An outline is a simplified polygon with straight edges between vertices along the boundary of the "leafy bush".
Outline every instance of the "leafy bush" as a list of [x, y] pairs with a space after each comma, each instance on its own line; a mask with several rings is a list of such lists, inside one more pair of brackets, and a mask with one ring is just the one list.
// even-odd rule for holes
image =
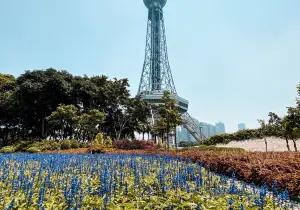
[[36, 141], [40, 141], [38, 140], [34, 139], [36, 140], [22, 140], [18, 141], [14, 144], [12, 144], [16, 147], [16, 151], [23, 151], [27, 149], [28, 145], [29, 145], [35, 142]]
[[48, 150], [52, 150], [50, 151], [55, 150], [59, 150], [61, 148], [61, 144], [59, 142], [55, 141], [43, 141], [43, 151]]
[[71, 142], [69, 140], [65, 140], [61, 142], [61, 147], [59, 147], [63, 150], [71, 149]]
[[0, 149], [0, 153], [13, 153], [17, 151], [17, 147], [13, 145], [11, 146], [6, 146]]
[[75, 149], [80, 148], [80, 143], [78, 141], [74, 140], [70, 140], [71, 149]]
[[24, 152], [35, 153], [47, 151], [61, 150], [70, 149], [74, 149], [87, 147], [88, 146], [84, 143], [79, 143], [78, 141], [74, 140], [55, 141], [51, 140], [44, 140], [40, 141], [33, 141], [35, 142], [27, 141], [20, 141], [10, 146], [3, 147], [0, 151], [2, 153]]
[[72, 148], [72, 144], [71, 140], [64, 140], [60, 142], [60, 148], [63, 150], [71, 149]]
[[98, 133], [95, 138], [92, 142], [93, 145], [104, 145], [105, 143], [105, 139], [103, 134], [102, 133]]
[[206, 145], [225, 144], [226, 144], [232, 141], [241, 141], [256, 138], [262, 138], [261, 131], [260, 129], [245, 129], [247, 130], [242, 130], [232, 134], [222, 134], [213, 136], [208, 139], [204, 144]]
[[198, 145], [198, 143], [196, 142], [184, 141], [180, 141], [182, 142], [179, 142], [178, 146], [181, 147], [193, 147]]
[[91, 143], [91, 146], [100, 146], [106, 148], [111, 148], [112, 146], [112, 141], [110, 137], [105, 137], [101, 132], [97, 134], [95, 138]]
[[[33, 153], [35, 151], [40, 152], [44, 151], [48, 151], [59, 150], [61, 146], [57, 141], [44, 140], [42, 141], [36, 142], [29, 144], [25, 150], [26, 151], [24, 152], [29, 152]], [[23, 151], [25, 151], [24, 150], [20, 150]], [[35, 149], [32, 149], [33, 148]]]
[[81, 145], [78, 141], [71, 139], [73, 140], [64, 140], [60, 142], [61, 146], [60, 144], [60, 149], [64, 150], [71, 149], [76, 149], [81, 147], [82, 145], [83, 147], [86, 145], [82, 144]]
[[120, 141], [116, 141], [113, 143], [113, 147], [118, 149], [129, 150], [154, 150], [158, 148], [159, 147], [152, 142], [148, 141], [131, 140], [133, 141], [127, 140], [118, 140]]
[[28, 148], [27, 147], [26, 152], [33, 153], [37, 153], [42, 152], [41, 148], [33, 146]]
[[110, 151], [112, 148], [112, 141], [110, 137], [108, 137], [104, 136], [101, 132], [97, 134], [95, 138], [91, 143], [88, 151], [93, 154], [98, 153], [104, 153]]
[[86, 143], [82, 142], [78, 142], [78, 146], [80, 146], [77, 148], [86, 148], [90, 146]]
[[30, 144], [31, 146], [32, 142], [30, 141], [19, 141], [12, 145], [3, 147], [0, 149], [0, 153], [7, 153], [22, 152], [26, 152], [27, 149]]

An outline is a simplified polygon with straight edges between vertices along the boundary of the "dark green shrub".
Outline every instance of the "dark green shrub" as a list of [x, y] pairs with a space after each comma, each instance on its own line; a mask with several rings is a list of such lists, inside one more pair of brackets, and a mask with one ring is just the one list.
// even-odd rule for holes
[[71, 149], [71, 141], [69, 140], [63, 140], [61, 143], [61, 147], [59, 147], [63, 150]]
[[226, 144], [232, 141], [242, 141], [255, 138], [262, 138], [260, 129], [245, 129], [247, 130], [242, 130], [232, 134], [225, 134], [217, 135], [210, 137], [206, 142], [205, 140], [204, 144], [207, 145]]
[[74, 139], [70, 140], [68, 140], [70, 139], [66, 140], [61, 141], [60, 145], [61, 143], [60, 149], [64, 150], [71, 149], [76, 149], [81, 147], [81, 144], [76, 140], [72, 140]]
[[60, 144], [59, 142], [53, 141], [49, 141], [45, 140], [47, 141], [43, 141], [41, 145], [42, 152], [43, 151], [51, 150], [51, 151], [55, 150], [59, 150], [61, 145]]
[[60, 143], [56, 142], [53, 142], [51, 145], [51, 150], [59, 150], [61, 146]]
[[182, 141], [180, 142], [179, 142], [178, 146], [181, 147], [193, 147], [199, 145], [199, 143], [195, 142], [186, 141]]
[[[19, 140], [21, 141], [17, 141], [14, 145], [15, 146], [17, 151], [25, 151], [27, 149], [28, 145], [32, 144], [34, 141], [32, 140]], [[39, 140], [34, 140], [37, 141]]]
[[76, 140], [68, 140], [70, 141], [70, 145], [71, 149], [75, 149], [80, 148], [80, 143]]
[[86, 148], [90, 146], [86, 143], [80, 142], [79, 144], [79, 148]]

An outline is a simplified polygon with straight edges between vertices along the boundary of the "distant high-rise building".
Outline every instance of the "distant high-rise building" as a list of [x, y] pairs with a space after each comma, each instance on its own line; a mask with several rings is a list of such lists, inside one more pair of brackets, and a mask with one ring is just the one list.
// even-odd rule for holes
[[246, 128], [246, 127], [245, 123], [240, 123], [239, 122], [238, 127], [239, 132], [241, 130], [245, 130]]
[[[224, 123], [220, 122], [216, 123], [215, 125], [204, 122], [199, 122], [197, 119], [193, 118], [194, 122], [198, 125], [199, 132], [200, 132], [207, 138], [218, 134], [222, 134], [225, 133], [225, 127]], [[177, 140], [178, 142], [185, 141], [196, 141], [196, 140], [185, 128], [181, 127], [177, 129]]]
[[226, 132], [225, 129], [225, 124], [223, 122], [219, 122], [215, 124], [216, 130], [216, 134], [224, 134]]

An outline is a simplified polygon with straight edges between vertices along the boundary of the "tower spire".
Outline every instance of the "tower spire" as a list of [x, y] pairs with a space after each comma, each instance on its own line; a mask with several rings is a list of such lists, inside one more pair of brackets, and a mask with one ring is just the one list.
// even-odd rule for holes
[[165, 0], [144, 0], [145, 5], [148, 9], [148, 19], [146, 40], [145, 57], [141, 79], [138, 93], [139, 95], [147, 93], [156, 92], [161, 92], [168, 91], [176, 95], [176, 90], [173, 79], [168, 59], [167, 47], [165, 30], [163, 12], [163, 8], [167, 1]]
[[[199, 127], [187, 112], [188, 108], [188, 101], [178, 96], [174, 83], [168, 58], [167, 46], [163, 12], [163, 8], [166, 4], [167, 0], [144, 0], [144, 3], [148, 10], [147, 32], [146, 37], [145, 58], [138, 92], [137, 97], [147, 102], [151, 105], [155, 105], [163, 103], [162, 97], [163, 97], [165, 91], [171, 92], [171, 97], [176, 100], [176, 105], [182, 114], [183, 126], [193, 135], [195, 139], [199, 141], [203, 140], [203, 136]], [[156, 116], [152, 112], [152, 122], [154, 123]]]

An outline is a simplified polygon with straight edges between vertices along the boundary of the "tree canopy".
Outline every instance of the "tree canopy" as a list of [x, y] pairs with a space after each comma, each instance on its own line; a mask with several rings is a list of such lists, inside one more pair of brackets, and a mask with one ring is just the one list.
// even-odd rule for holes
[[134, 131], [140, 129], [139, 125], [147, 123], [147, 118], [149, 114], [149, 110], [147, 104], [134, 98], [130, 98], [128, 79], [110, 79], [105, 76], [74, 76], [66, 71], [60, 71], [50, 68], [51, 69], [28, 71], [16, 78], [10, 75], [0, 74], [0, 144], [5, 145], [19, 138], [25, 139], [27, 138], [31, 139], [35, 138], [40, 139], [57, 138], [61, 139], [75, 137], [82, 141], [89, 140], [95, 136], [100, 129], [104, 134], [113, 138], [124, 138], [128, 136], [133, 136]]

